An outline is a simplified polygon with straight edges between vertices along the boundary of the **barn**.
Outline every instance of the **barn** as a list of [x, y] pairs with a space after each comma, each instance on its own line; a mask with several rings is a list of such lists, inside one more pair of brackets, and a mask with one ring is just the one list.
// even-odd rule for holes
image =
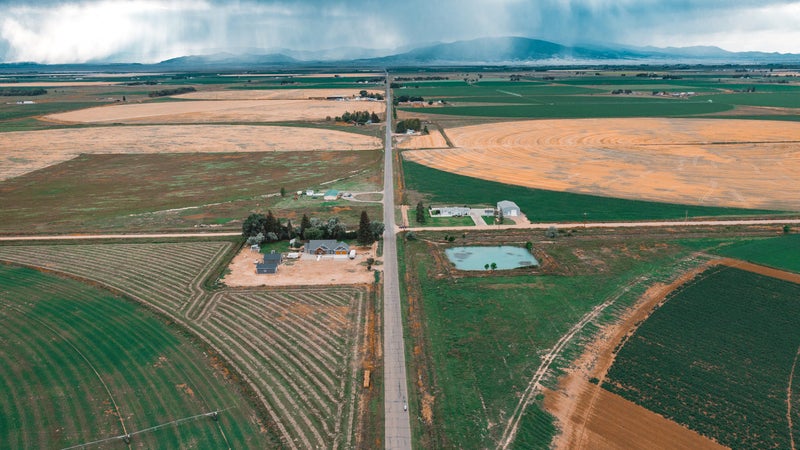
[[504, 200], [497, 203], [497, 210], [501, 212], [504, 217], [516, 217], [520, 215], [521, 211], [519, 207], [515, 202]]
[[264, 255], [263, 261], [256, 264], [256, 274], [273, 274], [277, 273], [278, 267], [282, 260], [281, 254], [273, 252]]

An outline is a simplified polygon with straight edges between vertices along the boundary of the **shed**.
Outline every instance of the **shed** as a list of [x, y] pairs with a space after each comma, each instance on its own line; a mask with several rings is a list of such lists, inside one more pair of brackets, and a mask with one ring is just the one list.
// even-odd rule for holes
[[282, 260], [280, 253], [277, 253], [273, 252], [264, 255], [264, 261], [256, 264], [256, 274], [273, 274], [277, 273], [278, 267]]
[[339, 196], [339, 191], [334, 189], [332, 189], [325, 192], [323, 199], [324, 200], [328, 201], [337, 200]]
[[520, 215], [521, 211], [517, 204], [511, 201], [504, 200], [497, 203], [497, 210], [502, 212], [504, 217], [516, 217]]

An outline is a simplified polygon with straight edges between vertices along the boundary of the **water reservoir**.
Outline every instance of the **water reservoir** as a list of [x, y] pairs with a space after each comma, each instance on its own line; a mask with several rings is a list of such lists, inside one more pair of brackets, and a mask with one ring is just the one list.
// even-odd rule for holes
[[497, 265], [496, 270], [505, 270], [531, 266], [539, 266], [538, 262], [528, 250], [524, 248], [512, 246], [474, 246], [470, 247], [458, 247], [446, 249], [445, 252], [449, 260], [460, 270], [486, 270], [485, 265], [494, 263]]

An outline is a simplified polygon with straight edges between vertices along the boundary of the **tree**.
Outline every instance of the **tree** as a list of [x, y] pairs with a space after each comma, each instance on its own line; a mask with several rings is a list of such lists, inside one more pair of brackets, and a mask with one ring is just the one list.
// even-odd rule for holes
[[293, 225], [290, 219], [288, 220], [285, 228], [288, 239], [291, 239], [295, 237], [295, 230], [293, 229]]
[[370, 117], [370, 121], [373, 123], [379, 123], [380, 121], [380, 119], [378, 115], [374, 112], [373, 111]]
[[531, 250], [532, 252], [533, 244], [533, 243], [529, 241], [525, 244], [527, 250], [530, 252]]
[[491, 266], [491, 270], [493, 271], [497, 269], [497, 264], [494, 262], [492, 262], [490, 268]]
[[499, 208], [498, 211], [498, 220], [499, 224], [503, 224], [504, 220], [504, 214], [502, 208]]
[[368, 216], [366, 210], [363, 210], [361, 214], [360, 219], [359, 226], [357, 234], [357, 240], [359, 244], [364, 246], [372, 244], [375, 240], [372, 233], [370, 229], [370, 221]]
[[486, 263], [488, 264], [485, 264], [484, 268], [486, 269], [484, 270], [489, 270], [490, 266], [490, 264]]
[[311, 228], [311, 224], [310, 220], [306, 214], [304, 214], [301, 220], [299, 234], [302, 237], [304, 237], [304, 233], [307, 229]]
[[285, 197], [286, 193], [286, 191], [285, 187], [281, 187], [280, 192], [281, 197]]
[[308, 240], [322, 239], [324, 236], [324, 232], [321, 228], [310, 227], [305, 229], [303, 233], [303, 237]]
[[264, 229], [264, 223], [266, 219], [262, 214], [253, 213], [249, 215], [242, 225], [242, 233], [243, 237], [248, 237], [255, 236], [260, 233], [263, 233]]
[[374, 240], [380, 240], [382, 236], [385, 229], [384, 223], [376, 221], [371, 221], [369, 226], [372, 236]]
[[250, 245], [259, 245], [263, 243], [265, 239], [265, 236], [261, 233], [259, 233], [255, 236], [251, 236], [247, 238], [247, 244]]
[[277, 234], [280, 230], [279, 221], [276, 219], [271, 210], [269, 210], [264, 223], [264, 233], [273, 233]]
[[554, 226], [550, 226], [546, 231], [545, 235], [549, 238], [553, 238], [557, 237], [558, 232], [556, 227]]
[[426, 217], [425, 210], [424, 206], [422, 202], [418, 202], [417, 206], [416, 207], [416, 221], [419, 223], [423, 223], [423, 225], [426, 221]]
[[789, 234], [791, 230], [790, 224], [789, 226], [788, 224], [783, 226], [783, 233], [785, 234]]

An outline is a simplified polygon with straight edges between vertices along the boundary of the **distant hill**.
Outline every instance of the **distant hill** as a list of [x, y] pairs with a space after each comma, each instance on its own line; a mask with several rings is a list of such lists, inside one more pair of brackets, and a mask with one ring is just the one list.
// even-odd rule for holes
[[239, 49], [237, 53], [221, 52], [204, 55], [191, 55], [166, 60], [156, 64], [104, 64], [100, 62], [85, 64], [42, 65], [34, 63], [12, 63], [0, 64], [0, 72], [51, 71], [63, 70], [120, 71], [223, 71], [305, 68], [326, 68], [345, 67], [378, 68], [402, 66], [530, 65], [590, 65], [594, 64], [625, 65], [655, 64], [659, 65], [682, 64], [800, 64], [800, 55], [758, 52], [732, 52], [711, 46], [700, 46], [676, 48], [636, 47], [612, 44], [584, 44], [569, 46], [543, 40], [520, 37], [495, 37], [426, 45], [397, 53], [364, 48], [346, 47], [315, 51], [299, 51], [288, 49], [261, 50], [257, 49]]
[[600, 49], [566, 46], [548, 41], [517, 37], [503, 37], [499, 38], [485, 38], [434, 45], [415, 49], [405, 53], [367, 60], [371, 62], [382, 62], [388, 64], [438, 64], [445, 65], [452, 64], [501, 63], [522, 63], [554, 60], [565, 61], [624, 60], [644, 58], [646, 54], [628, 50]]

